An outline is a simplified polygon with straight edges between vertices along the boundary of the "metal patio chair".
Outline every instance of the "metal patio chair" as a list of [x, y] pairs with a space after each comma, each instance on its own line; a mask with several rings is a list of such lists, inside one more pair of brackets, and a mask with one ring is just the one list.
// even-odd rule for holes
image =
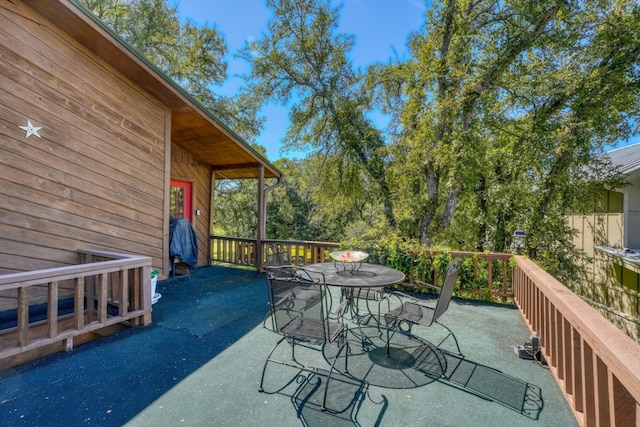
[[277, 266], [291, 265], [290, 255], [288, 250], [281, 244], [271, 244], [267, 247], [266, 254], [266, 266], [272, 267]]
[[[270, 244], [266, 250], [266, 268], [283, 266], [290, 265], [290, 257], [288, 251], [280, 244]], [[263, 327], [266, 327], [266, 323], [272, 313], [268, 312], [263, 321]]]
[[447, 332], [446, 336], [434, 347], [439, 348], [450, 336], [454, 340], [458, 354], [462, 354], [457, 339], [451, 330], [446, 326], [438, 321], [447, 310], [449, 306], [460, 270], [459, 264], [455, 262], [449, 268], [443, 284], [440, 289], [440, 293], [435, 306], [430, 306], [412, 296], [399, 292], [393, 292], [392, 295], [400, 299], [401, 305], [384, 314], [384, 322], [387, 327], [387, 356], [389, 354], [391, 334], [397, 332], [402, 333], [410, 337], [426, 342], [428, 342], [413, 333], [413, 326], [420, 325], [427, 327], [437, 324], [444, 328]]
[[[266, 265], [267, 276], [271, 275], [276, 277], [282, 274], [286, 278], [295, 267], [289, 264], [289, 254], [279, 245], [270, 245], [267, 252], [267, 267]], [[298, 286], [291, 282], [290, 289], [281, 288], [276, 291], [286, 294], [292, 292], [296, 294], [296, 300], [305, 301], [307, 306], [312, 306], [316, 304], [320, 301], [317, 293], [304, 287]], [[265, 328], [271, 314], [271, 310], [267, 314], [263, 322]], [[331, 306], [331, 300], [329, 300], [329, 309]], [[290, 267], [288, 268], [280, 268], [282, 267]], [[275, 296], [277, 300], [278, 295]]]
[[[329, 313], [329, 303], [330, 297], [322, 273], [316, 273], [292, 266], [286, 266], [277, 268], [270, 268], [267, 272], [268, 293], [273, 331], [283, 336], [271, 350], [264, 364], [259, 389], [260, 393], [264, 391], [263, 387], [267, 366], [272, 363], [293, 367], [318, 374], [321, 368], [308, 366], [296, 359], [295, 348], [297, 343], [305, 343], [305, 348], [310, 348], [321, 351], [326, 343], [337, 343], [338, 351], [330, 366], [327, 376], [327, 381], [324, 392], [322, 410], [326, 410], [326, 400], [330, 382], [336, 362], [347, 346], [346, 336], [348, 328], [344, 325], [343, 316], [347, 301], [343, 301], [333, 313]], [[278, 360], [272, 357], [277, 347], [285, 341], [291, 345], [291, 360], [287, 361]], [[347, 372], [348, 348], [345, 354], [345, 372]], [[309, 299], [313, 293], [317, 303], [310, 304]], [[304, 300], [299, 295], [305, 295]]]

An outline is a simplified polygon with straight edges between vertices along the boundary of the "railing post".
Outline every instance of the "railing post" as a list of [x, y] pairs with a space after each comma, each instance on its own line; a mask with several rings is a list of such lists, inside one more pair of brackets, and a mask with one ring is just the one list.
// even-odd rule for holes
[[19, 287], [18, 290], [17, 322], [18, 334], [17, 338], [18, 340], [17, 347], [25, 347], [28, 343], [29, 304], [28, 291], [29, 287]]
[[[127, 314], [128, 308], [129, 277], [128, 270], [123, 270], [118, 273], [118, 279], [119, 285], [117, 291], [118, 311], [120, 316], [124, 316]], [[116, 292], [113, 293], [116, 294]]]
[[107, 306], [108, 286], [108, 275], [104, 273], [98, 274], [97, 286], [97, 290], [96, 294], [98, 302], [97, 318], [98, 322], [102, 324], [106, 323], [107, 317]]
[[83, 330], [85, 323], [85, 307], [84, 303], [85, 293], [85, 277], [79, 277], [74, 280], [74, 326], [77, 331]]
[[47, 308], [48, 328], [48, 338], [55, 338], [58, 333], [58, 290], [59, 286], [57, 281], [48, 283], [48, 294], [47, 298], [48, 302]]
[[258, 238], [255, 243], [254, 260], [254, 265], [255, 265], [258, 272], [263, 272], [264, 270], [264, 265], [263, 246], [262, 239]]
[[[144, 312], [145, 313], [142, 318], [142, 325], [147, 327], [151, 322], [151, 301], [152, 297], [151, 292], [151, 266], [146, 266], [138, 270], [142, 277], [138, 276], [134, 285], [135, 289], [137, 290], [136, 294], [137, 298], [135, 303], [136, 309], [141, 305]], [[141, 291], [142, 295], [139, 295]]]

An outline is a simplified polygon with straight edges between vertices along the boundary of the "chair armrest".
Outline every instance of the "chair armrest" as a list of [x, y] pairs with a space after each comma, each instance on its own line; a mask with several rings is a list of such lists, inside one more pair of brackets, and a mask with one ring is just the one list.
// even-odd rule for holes
[[334, 311], [333, 309], [333, 314], [338, 315], [342, 315], [346, 309], [348, 302], [347, 298], [346, 300], [345, 298], [338, 306]]
[[417, 297], [400, 291], [394, 291], [389, 294], [394, 296], [398, 299], [400, 307], [401, 306], [406, 303], [413, 305], [432, 309], [434, 304], [437, 303], [437, 300], [433, 301], [424, 301]]
[[288, 301], [294, 299], [294, 295], [293, 292], [289, 292], [285, 295], [281, 295], [276, 302], [275, 300], [274, 303], [274, 307], [279, 307]]
[[439, 286], [432, 284], [416, 280], [415, 283], [420, 286], [440, 291], [441, 290], [441, 286]]
[[390, 295], [398, 297], [402, 297], [413, 300], [418, 299], [414, 296], [400, 291], [393, 291], [389, 293], [391, 294]]

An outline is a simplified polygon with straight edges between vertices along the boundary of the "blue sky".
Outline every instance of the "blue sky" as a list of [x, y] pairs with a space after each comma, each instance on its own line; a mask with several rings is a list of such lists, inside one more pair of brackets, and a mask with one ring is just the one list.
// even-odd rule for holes
[[[356, 37], [356, 44], [351, 54], [354, 65], [362, 67], [381, 61], [385, 61], [396, 54], [401, 58], [407, 54], [406, 43], [409, 33], [419, 29], [424, 22], [425, 7], [424, 0], [332, 0], [334, 5], [342, 4], [340, 32], [352, 34]], [[235, 74], [248, 72], [248, 65], [242, 61], [233, 58], [233, 54], [243, 47], [246, 40], [257, 38], [267, 29], [266, 25], [271, 15], [271, 10], [266, 7], [266, 0], [176, 0], [181, 18], [188, 17], [201, 24], [215, 24], [224, 35], [229, 51], [228, 59], [230, 80], [223, 87], [215, 90], [221, 95], [232, 96], [240, 85], [240, 79], [232, 77]], [[280, 153], [281, 141], [288, 127], [287, 108], [275, 105], [264, 107], [263, 114], [267, 120], [263, 131], [257, 138], [257, 142], [267, 148], [267, 158], [272, 161], [283, 156], [294, 157], [300, 153]], [[640, 137], [634, 137], [630, 141], [617, 143], [617, 147], [640, 142]]]
[[[355, 66], [366, 66], [376, 62], [385, 61], [396, 54], [402, 57], [406, 54], [406, 43], [409, 33], [420, 28], [424, 20], [425, 8], [423, 0], [343, 0], [334, 4], [342, 4], [340, 31], [356, 36], [356, 44], [351, 58]], [[266, 25], [271, 15], [271, 9], [266, 8], [266, 0], [177, 0], [179, 13], [182, 18], [190, 18], [201, 24], [215, 24], [224, 35], [229, 51], [228, 59], [230, 82], [216, 92], [228, 96], [233, 95], [239, 84], [239, 79], [231, 77], [235, 74], [248, 71], [248, 65], [242, 61], [233, 58], [233, 54], [243, 47], [246, 40], [259, 37], [267, 29]], [[273, 105], [265, 108], [263, 112], [267, 120], [265, 129], [257, 139], [258, 143], [266, 147], [269, 160], [275, 160], [281, 157], [280, 148], [288, 123], [286, 108]], [[295, 156], [295, 153], [284, 153], [288, 156]]]

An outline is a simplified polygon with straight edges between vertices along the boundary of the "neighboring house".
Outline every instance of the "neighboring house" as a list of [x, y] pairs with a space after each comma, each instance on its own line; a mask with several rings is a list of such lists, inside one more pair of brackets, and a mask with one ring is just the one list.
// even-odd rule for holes
[[576, 291], [591, 302], [613, 321], [618, 324], [632, 337], [640, 340], [640, 143], [628, 146], [605, 153], [625, 176], [629, 185], [624, 188], [605, 191], [599, 199], [595, 212], [584, 215], [572, 215], [569, 220], [570, 224], [579, 231], [573, 243], [594, 260], [590, 277]]
[[616, 190], [623, 195], [622, 211], [624, 220], [623, 225], [622, 247], [627, 248], [640, 249], [640, 143], [611, 151], [606, 154], [611, 160], [613, 164], [618, 166], [621, 172], [626, 175], [629, 186]]
[[[152, 257], [152, 265], [166, 275], [169, 270], [169, 216], [183, 216], [192, 221], [197, 236], [199, 265], [208, 264], [210, 256], [209, 238], [214, 220], [213, 190], [216, 178], [257, 179], [256, 207], [264, 206], [264, 179], [280, 177], [280, 172], [202, 107], [176, 84], [147, 62], [84, 9], [69, 0], [0, 0], [0, 274], [58, 267], [77, 263], [77, 248], [92, 248], [136, 254]], [[257, 217], [258, 230], [265, 220]]]

